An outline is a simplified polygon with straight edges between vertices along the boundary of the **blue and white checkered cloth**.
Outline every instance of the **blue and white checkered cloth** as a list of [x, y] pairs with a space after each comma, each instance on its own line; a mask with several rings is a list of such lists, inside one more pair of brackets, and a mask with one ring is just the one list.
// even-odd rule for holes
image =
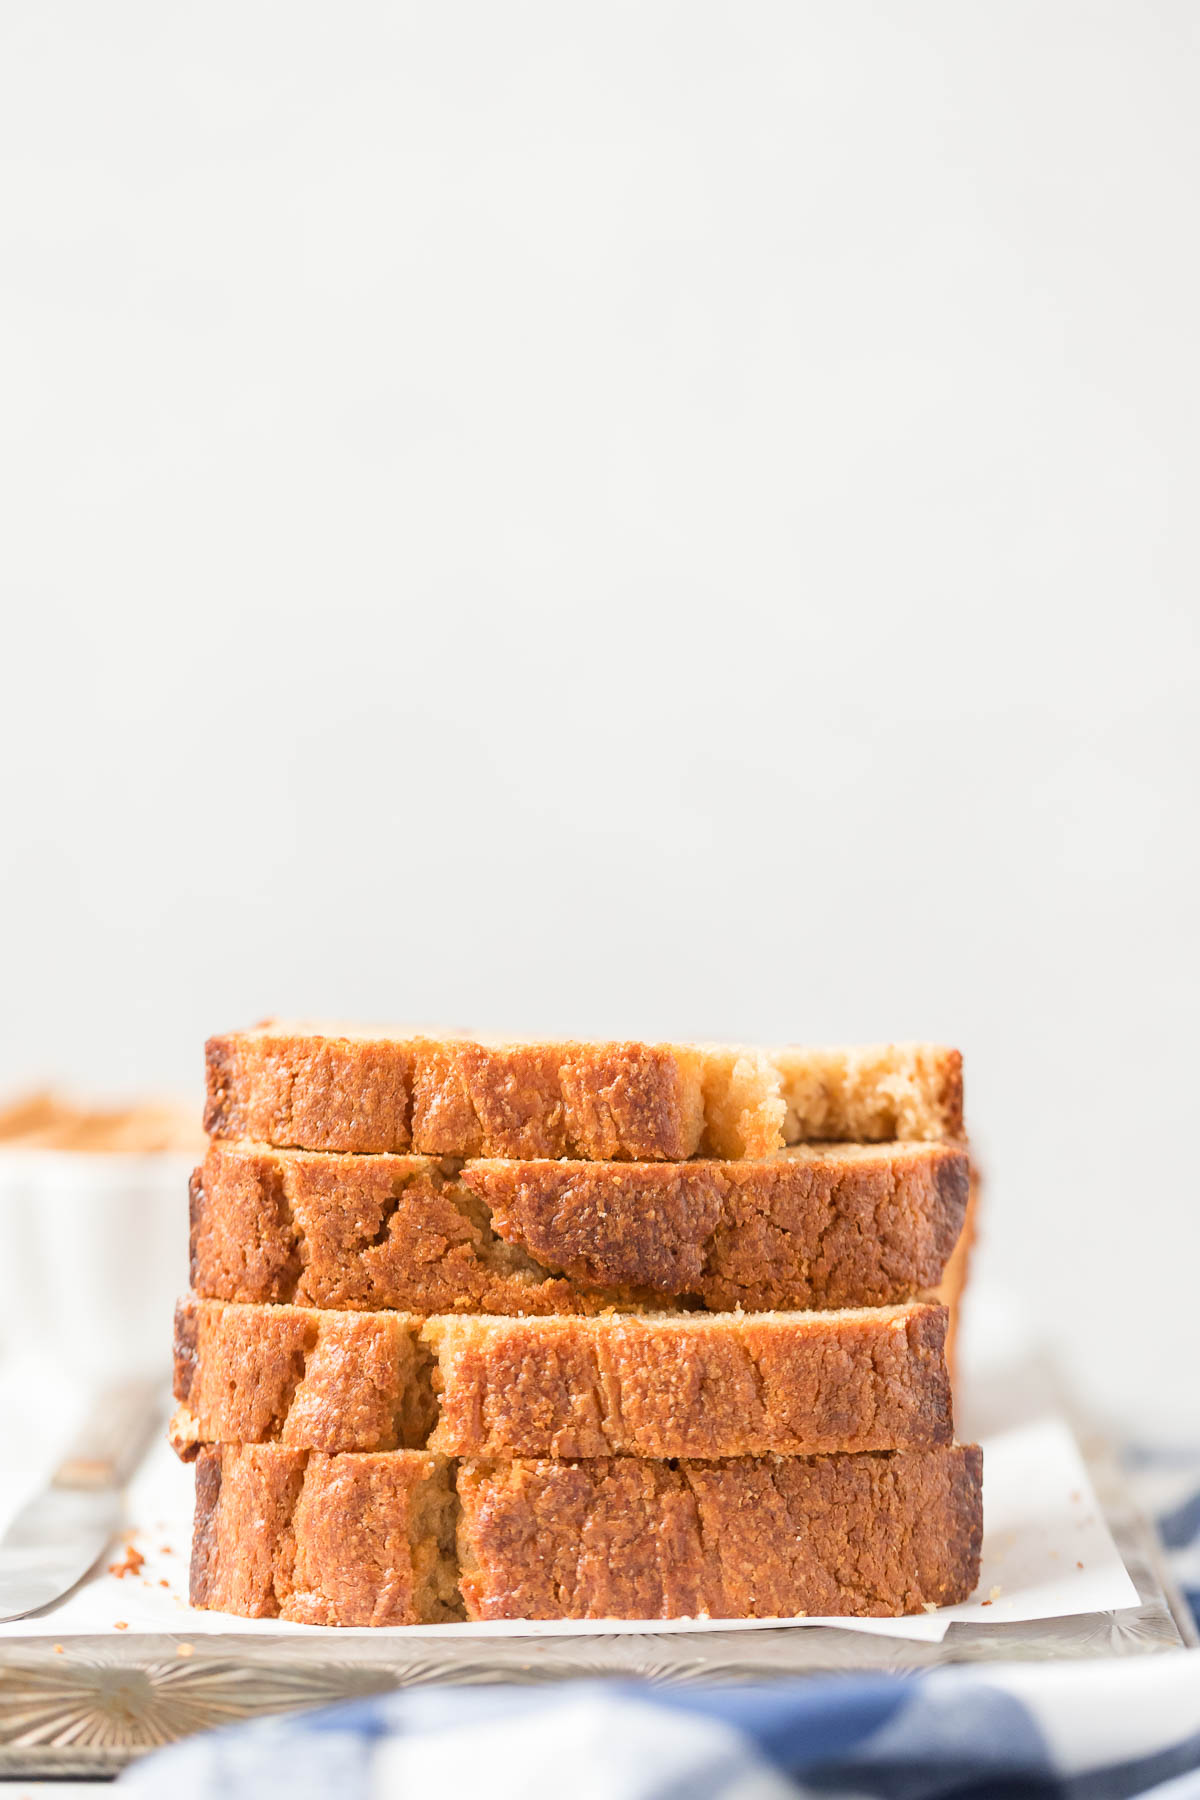
[[1187, 1451], [1173, 1452], [1135, 1450], [1127, 1457], [1127, 1471], [1143, 1515], [1154, 1519], [1173, 1583], [1189, 1607], [1200, 1632], [1200, 1456]]
[[[121, 1780], [131, 1793], [182, 1800], [372, 1800], [454, 1800], [474, 1794], [490, 1800], [785, 1800], [798, 1794], [878, 1795], [888, 1800], [1009, 1800], [1027, 1796], [1106, 1800], [1151, 1794], [1155, 1800], [1200, 1800], [1200, 1649], [1139, 1657], [1057, 1664], [998, 1664], [944, 1669], [917, 1677], [828, 1677], [749, 1687], [660, 1687], [626, 1682], [571, 1682], [538, 1688], [490, 1687], [410, 1690], [302, 1715], [279, 1717], [195, 1738], [136, 1765]], [[1179, 1584], [1200, 1616], [1200, 1480], [1187, 1489], [1186, 1470], [1152, 1472], [1169, 1499], [1160, 1527]]]

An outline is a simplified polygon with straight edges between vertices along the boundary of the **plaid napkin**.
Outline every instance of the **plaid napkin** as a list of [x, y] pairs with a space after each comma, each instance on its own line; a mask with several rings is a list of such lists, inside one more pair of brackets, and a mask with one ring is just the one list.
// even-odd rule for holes
[[[120, 1779], [131, 1792], [180, 1800], [386, 1800], [410, 1795], [518, 1800], [778, 1800], [804, 1793], [882, 1796], [889, 1800], [1006, 1800], [1017, 1795], [1200, 1800], [1200, 1650], [1104, 1661], [951, 1668], [912, 1678], [854, 1676], [782, 1681], [767, 1687], [688, 1688], [614, 1682], [410, 1690], [302, 1715], [278, 1717], [194, 1738], [135, 1765]], [[1200, 1463], [1137, 1458], [1133, 1473], [1144, 1498], [1158, 1498], [1162, 1536], [1179, 1585], [1200, 1617]]]
[[1155, 1520], [1168, 1567], [1177, 1590], [1188, 1605], [1200, 1632], [1200, 1455], [1190, 1450], [1133, 1449], [1126, 1458], [1127, 1475], [1143, 1515]]

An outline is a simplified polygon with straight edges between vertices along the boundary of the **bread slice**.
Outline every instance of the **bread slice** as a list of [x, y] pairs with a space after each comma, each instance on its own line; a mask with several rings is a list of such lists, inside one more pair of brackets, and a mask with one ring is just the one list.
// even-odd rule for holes
[[424, 1448], [446, 1454], [503, 1457], [724, 1457], [870, 1451], [951, 1442], [951, 1397], [944, 1356], [946, 1310], [934, 1303], [827, 1313], [706, 1314], [525, 1318], [448, 1316], [421, 1322], [401, 1314], [354, 1314], [185, 1300], [177, 1312], [174, 1442], [185, 1457], [206, 1441], [264, 1442], [331, 1452]]
[[333, 1456], [271, 1444], [221, 1445], [201, 1449], [196, 1464], [196, 1504], [190, 1579], [192, 1605], [254, 1618], [277, 1617], [305, 1624], [379, 1626], [442, 1622], [463, 1616], [457, 1581], [453, 1471], [444, 1458], [408, 1451], [369, 1456]]
[[427, 1157], [288, 1151], [252, 1144], [215, 1142], [192, 1182], [191, 1278], [194, 1291], [210, 1298], [433, 1314], [460, 1310], [508, 1314], [597, 1312], [613, 1306], [699, 1304], [712, 1310], [829, 1307], [888, 1304], [936, 1287], [963, 1224], [968, 1176], [966, 1151], [947, 1144], [800, 1145], [768, 1160], [667, 1163], [455, 1161]]
[[460, 1586], [469, 1619], [857, 1616], [899, 1615], [967, 1600], [978, 1580], [982, 1532], [982, 1456], [977, 1447], [947, 1447], [885, 1454], [668, 1463], [620, 1458], [585, 1461], [464, 1462], [458, 1469]]
[[967, 1600], [977, 1581], [982, 1530], [981, 1455], [975, 1446], [869, 1455], [670, 1463], [629, 1459], [451, 1463], [413, 1450], [334, 1456], [268, 1444], [206, 1447], [199, 1456], [191, 1580], [192, 1604], [245, 1616], [354, 1627], [443, 1622], [464, 1615], [472, 1619], [889, 1616]]
[[821, 1049], [562, 1041], [528, 1042], [272, 1022], [249, 1031], [214, 1037], [208, 1042], [205, 1129], [214, 1137], [254, 1139], [281, 1146], [352, 1152], [416, 1152], [460, 1157], [573, 1158], [588, 1160], [680, 1160], [701, 1153], [724, 1158], [769, 1156], [788, 1143], [813, 1140], [954, 1140], [962, 1136], [962, 1059], [957, 1051], [923, 1044]]

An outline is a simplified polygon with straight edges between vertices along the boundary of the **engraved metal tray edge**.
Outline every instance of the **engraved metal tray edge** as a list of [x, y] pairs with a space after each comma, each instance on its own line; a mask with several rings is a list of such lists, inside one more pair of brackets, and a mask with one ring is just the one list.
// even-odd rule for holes
[[64, 1638], [60, 1652], [44, 1637], [0, 1640], [0, 1778], [114, 1776], [129, 1760], [199, 1730], [403, 1687], [441, 1683], [533, 1683], [570, 1678], [632, 1677], [671, 1683], [743, 1682], [820, 1673], [888, 1672], [906, 1674], [952, 1663], [1106, 1657], [1170, 1651], [1198, 1641], [1187, 1610], [1170, 1587], [1153, 1530], [1139, 1512], [1113, 1454], [1102, 1440], [1084, 1435], [1082, 1446], [1107, 1521], [1139, 1594], [1139, 1606], [1115, 1612], [984, 1627], [954, 1622], [940, 1645], [821, 1627], [701, 1634], [655, 1633], [569, 1638], [328, 1638], [106, 1634]]

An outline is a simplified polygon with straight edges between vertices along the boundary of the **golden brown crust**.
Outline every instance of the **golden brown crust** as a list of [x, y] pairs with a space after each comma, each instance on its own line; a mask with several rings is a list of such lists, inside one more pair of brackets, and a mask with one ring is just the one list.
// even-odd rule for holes
[[264, 1147], [214, 1143], [192, 1181], [191, 1264], [193, 1289], [207, 1297], [241, 1301], [310, 1304], [328, 1308], [372, 1311], [390, 1308], [426, 1314], [454, 1310], [520, 1312], [596, 1310], [640, 1296], [582, 1292], [495, 1235], [484, 1206], [455, 1175], [455, 1165], [429, 1157], [282, 1152]]
[[206, 1043], [206, 1103], [203, 1127], [213, 1137], [251, 1137], [262, 1141], [348, 1151], [404, 1150], [409, 1148], [415, 1044], [389, 1041], [381, 1045], [335, 1036], [286, 1034], [276, 1037], [258, 1031], [215, 1037]]
[[792, 1150], [774, 1159], [736, 1162], [707, 1159], [681, 1164], [645, 1164], [487, 1161], [465, 1164], [460, 1179], [488, 1207], [493, 1228], [500, 1236], [586, 1289], [692, 1297], [711, 1310], [830, 1307], [885, 1304], [935, 1286], [960, 1227], [967, 1194], [966, 1152], [948, 1145], [827, 1146]]
[[181, 1404], [172, 1423], [172, 1441], [179, 1455], [190, 1460], [200, 1444], [277, 1442], [286, 1447], [334, 1452], [423, 1447], [437, 1416], [429, 1374], [430, 1356], [418, 1337], [418, 1322], [403, 1314], [332, 1313], [289, 1307], [230, 1305], [187, 1297], [177, 1305], [175, 1327], [175, 1397]]
[[653, 1161], [686, 1159], [701, 1152], [731, 1158], [770, 1156], [786, 1143], [812, 1139], [956, 1139], [962, 1136], [961, 1057], [954, 1051], [933, 1046], [893, 1045], [863, 1049], [761, 1051], [734, 1047], [613, 1042], [499, 1042], [463, 1037], [398, 1036], [300, 1025], [275, 1024], [212, 1038], [207, 1046], [206, 1130], [216, 1138], [251, 1138], [279, 1146], [352, 1152], [422, 1152], [451, 1156]]
[[697, 1057], [668, 1047], [632, 1043], [523, 1045], [504, 1046], [450, 1041], [425, 1047], [418, 1056], [411, 1127], [411, 1144], [422, 1152], [455, 1156], [556, 1157], [575, 1156], [597, 1160], [691, 1156], [699, 1146], [704, 1121]]
[[202, 1448], [196, 1460], [196, 1500], [190, 1578], [191, 1604], [252, 1617], [280, 1616], [276, 1569], [287, 1563], [289, 1527], [303, 1476], [306, 1455], [268, 1446]]
[[204, 1442], [265, 1442], [332, 1453], [426, 1447], [445, 1454], [532, 1457], [709, 1457], [863, 1451], [949, 1443], [952, 1437], [950, 1394], [944, 1358], [945, 1310], [929, 1303], [843, 1313], [496, 1318], [448, 1316], [421, 1324], [405, 1315], [334, 1313], [187, 1299], [178, 1308], [175, 1446], [187, 1458]]
[[343, 1626], [431, 1623], [462, 1616], [477, 1618], [888, 1616], [965, 1600], [977, 1581], [982, 1530], [981, 1453], [973, 1446], [876, 1455], [668, 1463], [621, 1458], [582, 1462], [465, 1462], [454, 1472], [442, 1459], [414, 1452], [327, 1456], [265, 1445], [208, 1447], [199, 1455], [191, 1597], [194, 1605], [250, 1616]]
[[198, 1456], [190, 1598], [195, 1606], [252, 1617], [277, 1617], [308, 1624], [375, 1626], [439, 1622], [460, 1616], [452, 1541], [454, 1506], [451, 1472], [442, 1459], [410, 1451], [371, 1456], [331, 1456], [268, 1445], [203, 1447]]
[[192, 1280], [195, 1291], [211, 1298], [369, 1310], [390, 1308], [413, 1312], [566, 1313], [682, 1301], [715, 1310], [883, 1305], [935, 1287], [961, 1228], [967, 1191], [967, 1154], [950, 1145], [804, 1146], [767, 1161], [698, 1160], [677, 1164], [480, 1161], [463, 1165], [426, 1157], [286, 1152], [256, 1144], [214, 1143], [192, 1182]]
[[981, 1454], [974, 1446], [874, 1455], [668, 1464], [624, 1458], [574, 1462], [466, 1462], [458, 1469], [460, 1582], [469, 1618], [509, 1618], [874, 1616], [899, 1615], [967, 1599], [978, 1579], [982, 1531]]
[[949, 1382], [944, 1359], [945, 1310], [937, 1305], [917, 1305], [848, 1313], [680, 1315], [670, 1317], [503, 1319], [452, 1317], [429, 1321], [423, 1335], [436, 1351], [439, 1418], [428, 1447], [449, 1455], [583, 1459], [608, 1456], [713, 1458], [868, 1451], [949, 1443], [953, 1436]]
[[685, 1157], [697, 1149], [704, 1121], [696, 1057], [667, 1047], [627, 1043], [488, 1045], [468, 1040], [349, 1037], [281, 1028], [214, 1038], [206, 1045], [208, 1097], [204, 1128], [215, 1137], [254, 1137], [271, 1144], [359, 1152], [402, 1152], [410, 1148], [436, 1155]]

